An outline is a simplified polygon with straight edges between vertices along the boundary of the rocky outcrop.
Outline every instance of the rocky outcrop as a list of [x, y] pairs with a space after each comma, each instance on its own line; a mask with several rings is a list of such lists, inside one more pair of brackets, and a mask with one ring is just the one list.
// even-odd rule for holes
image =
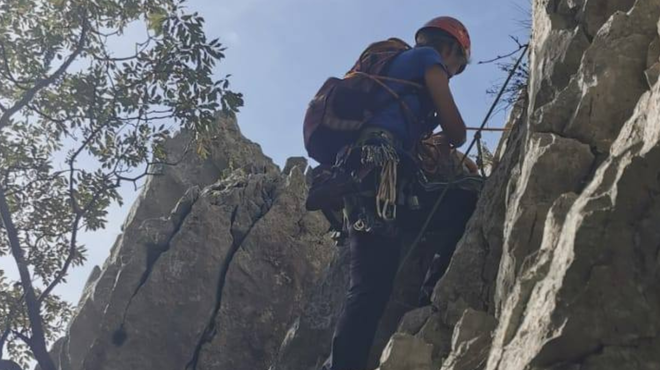
[[325, 236], [328, 226], [322, 215], [306, 213], [303, 206], [307, 188], [305, 175], [306, 162], [292, 159], [283, 173], [263, 154], [258, 146], [243, 137], [233, 119], [220, 119], [218, 135], [208, 158], [202, 159], [186, 150], [189, 139], [184, 131], [168, 143], [169, 160], [179, 164], [161, 168], [161, 175], [149, 178], [104, 267], [93, 272], [67, 334], [54, 348], [53, 352], [61, 370], [160, 369], [247, 369], [266, 368], [273, 359], [290, 323], [300, 314], [303, 292], [318, 280], [335, 253], [334, 247]]
[[342, 246], [317, 286], [309, 291], [305, 299], [305, 303], [302, 313], [291, 326], [282, 344], [277, 357], [269, 370], [318, 370], [329, 355], [330, 347], [335, 324], [343, 306], [344, 299], [349, 280], [348, 251], [347, 246]]
[[[416, 308], [418, 288], [440, 235], [431, 234], [403, 267], [373, 347], [373, 367], [382, 370], [549, 370], [660, 369], [660, 192], [660, 0], [542, 0], [534, 2], [529, 84], [509, 116], [510, 130], [498, 149], [497, 165], [485, 186], [475, 212], [445, 274], [435, 288], [431, 306]], [[163, 168], [163, 176], [150, 177], [104, 267], [93, 272], [67, 336], [54, 345], [53, 352], [62, 370], [159, 369], [233, 369], [316, 370], [328, 355], [334, 324], [341, 309], [348, 280], [346, 247], [334, 247], [321, 214], [305, 212], [303, 205], [307, 188], [304, 158], [290, 159], [282, 173], [255, 145], [241, 136], [234, 121], [223, 119], [215, 148], [206, 160], [185, 156], [180, 166]], [[169, 143], [172, 157], [185, 154], [186, 133]]]
[[547, 0], [534, 2], [534, 25], [530, 56], [531, 78], [528, 91], [510, 117], [511, 134], [503, 145], [502, 158], [482, 194], [480, 202], [448, 270], [435, 289], [432, 309], [415, 310], [405, 317], [399, 331], [423, 340], [419, 347], [433, 345], [433, 368], [506, 370], [541, 369], [660, 369], [660, 273], [660, 234], [657, 227], [660, 216], [660, 85], [657, 80], [660, 57], [660, 0]]
[[[348, 260], [348, 247], [340, 245], [339, 252], [318, 285], [308, 292], [305, 299], [305, 306], [301, 315], [289, 329], [287, 336], [283, 342], [276, 360], [268, 370], [318, 370], [329, 355], [334, 327], [341, 311], [349, 281]], [[434, 254], [438, 251], [438, 241], [446, 237], [442, 230], [437, 230], [433, 233], [429, 233], [421, 242], [400, 268], [390, 300], [381, 319], [372, 348], [370, 363], [374, 369], [382, 359], [381, 354], [388, 344], [392, 335], [396, 332], [400, 322], [406, 313], [418, 307], [419, 295], [421, 286]], [[405, 237], [409, 240], [405, 244], [409, 246], [416, 235], [410, 232]], [[402, 250], [402, 257], [408, 253], [410, 249]], [[394, 366], [391, 360], [389, 366]]]
[[[307, 160], [292, 157], [281, 172], [261, 151], [259, 147], [242, 136], [234, 119], [220, 119], [217, 138], [207, 159], [202, 159], [189, 151], [190, 139], [184, 131], [167, 143], [169, 160], [177, 165], [158, 168], [159, 175], [148, 179], [103, 267], [94, 269], [67, 334], [54, 345], [52, 352], [62, 370], [161, 369], [317, 369], [328, 355], [335, 323], [341, 310], [348, 281], [347, 247], [336, 245], [327, 233], [328, 225], [321, 213], [309, 213], [303, 208], [308, 186]], [[403, 266], [375, 340], [372, 363], [377, 366], [380, 355], [405, 313], [416, 307], [419, 289], [434, 252], [435, 240], [443, 235], [435, 235], [424, 240]]]

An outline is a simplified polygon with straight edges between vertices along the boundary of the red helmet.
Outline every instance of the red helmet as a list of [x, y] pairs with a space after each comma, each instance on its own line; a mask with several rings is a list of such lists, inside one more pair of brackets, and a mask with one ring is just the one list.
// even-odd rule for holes
[[471, 49], [471, 40], [467, 29], [461, 22], [454, 18], [446, 16], [442, 16], [433, 19], [425, 24], [422, 28], [417, 31], [415, 38], [416, 39], [420, 32], [426, 29], [439, 29], [448, 33], [458, 40], [459, 43], [464, 50], [467, 58], [470, 59]]

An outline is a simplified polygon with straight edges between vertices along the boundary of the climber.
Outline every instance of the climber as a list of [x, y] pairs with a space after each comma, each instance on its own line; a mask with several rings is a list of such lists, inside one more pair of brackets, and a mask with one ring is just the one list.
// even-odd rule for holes
[[[338, 150], [333, 168], [345, 169], [351, 174], [342, 190], [345, 224], [348, 234], [347, 244], [350, 249], [350, 283], [343, 308], [335, 329], [330, 356], [323, 366], [323, 370], [365, 370], [376, 329], [390, 296], [400, 257], [403, 229], [419, 227], [418, 213], [414, 204], [408, 207], [414, 211], [407, 214], [404, 205], [411, 200], [418, 172], [418, 148], [423, 137], [429, 137], [438, 124], [443, 131], [434, 135], [450, 151], [466, 142], [466, 127], [452, 96], [449, 86], [450, 79], [464, 71], [469, 60], [471, 49], [470, 37], [463, 24], [452, 17], [437, 17], [426, 24], [415, 35], [416, 46], [405, 48], [393, 57], [376, 77], [363, 72], [365, 63], [378, 65], [380, 57], [404, 42], [394, 39], [372, 45], [371, 50], [381, 48], [380, 53], [366, 51], [347, 77], [359, 76], [381, 87], [375, 90], [371, 106], [376, 107], [364, 125], [360, 125], [354, 141]], [[341, 128], [345, 131], [328, 129], [314, 139], [314, 131], [323, 126], [316, 115], [320, 112], [326, 113], [327, 97], [341, 87], [337, 79], [329, 79], [310, 106], [305, 123], [306, 146], [311, 156], [323, 164], [335, 154], [331, 141], [342, 137], [334, 134], [346, 132], [347, 123]], [[321, 190], [308, 202], [308, 209], [321, 209], [320, 201], [338, 194], [336, 180], [334, 185]], [[439, 222], [451, 219], [457, 235], [462, 234], [467, 218], [455, 209], [439, 217]], [[336, 100], [332, 109], [341, 110], [342, 105], [350, 105], [364, 97], [355, 88], [350, 98], [340, 99], [341, 95], [335, 95], [333, 99], [341, 101], [338, 108]], [[431, 286], [438, 277], [437, 271], [430, 271], [425, 286]], [[475, 206], [471, 199], [465, 213], [468, 218]], [[356, 186], [355, 178], [359, 179], [359, 191], [347, 192]], [[444, 271], [447, 260], [435, 266]], [[328, 177], [337, 176], [330, 171]]]

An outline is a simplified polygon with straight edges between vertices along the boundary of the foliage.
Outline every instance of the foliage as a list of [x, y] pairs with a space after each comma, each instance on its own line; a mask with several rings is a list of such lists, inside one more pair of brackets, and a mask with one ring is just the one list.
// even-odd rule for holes
[[[504, 110], [508, 109], [516, 103], [520, 97], [520, 92], [526, 89], [529, 81], [529, 66], [527, 60], [523, 61], [514, 72], [514, 70], [516, 59], [505, 61], [497, 64], [499, 69], [507, 74], [513, 73], [513, 78], [505, 90], [502, 98], [499, 104], [499, 109]], [[497, 96], [502, 86], [501, 84], [495, 84], [487, 90], [487, 94], [493, 96]]]
[[[529, 67], [527, 55], [516, 68], [517, 60], [522, 52], [526, 52], [528, 44], [522, 44], [516, 37], [511, 37], [513, 41], [517, 44], [517, 49], [506, 55], [497, 57], [491, 60], [483, 61], [479, 62], [479, 64], [497, 63], [497, 67], [507, 76], [512, 75], [512, 79], [504, 90], [502, 97], [498, 104], [499, 110], [505, 110], [511, 107], [518, 101], [521, 91], [527, 88], [529, 80]], [[504, 80], [495, 84], [486, 90], [487, 94], [493, 96], [498, 96], [504, 84]]]
[[[497, 67], [506, 75], [513, 73], [513, 78], [505, 90], [502, 99], [498, 105], [499, 111], [506, 110], [514, 105], [518, 100], [520, 96], [520, 92], [526, 89], [529, 81], [529, 67], [528, 60], [526, 57], [514, 72], [518, 54], [527, 44], [520, 41], [520, 39], [529, 40], [532, 27], [532, 9], [533, 5], [531, 0], [513, 4], [512, 12], [516, 15], [515, 22], [519, 27], [518, 31], [525, 35], [521, 37], [509, 36], [517, 46], [517, 49], [510, 53], [503, 56], [499, 56], [491, 60], [478, 62], [480, 64], [497, 63]], [[502, 87], [504, 79], [495, 83], [487, 90], [487, 94], [493, 96], [497, 96]]]
[[[77, 241], [79, 232], [99, 230], [105, 226], [108, 206], [122, 201], [117, 189], [124, 183], [140, 181], [157, 164], [167, 164], [163, 146], [170, 132], [168, 126], [182, 127], [196, 134], [198, 154], [207, 154], [205, 144], [213, 131], [214, 116], [219, 109], [231, 115], [243, 104], [242, 95], [230, 90], [228, 77], [213, 79], [215, 63], [224, 58], [225, 49], [218, 40], [208, 40], [203, 30], [204, 20], [196, 13], [188, 13], [183, 0], [14, 0], [0, 2], [0, 216], [0, 257], [13, 257], [19, 270], [20, 282], [11, 281], [0, 270], [0, 360], [5, 348], [12, 359], [24, 366], [33, 355], [43, 370], [55, 370], [46, 352], [47, 346], [63, 328], [73, 309], [51, 292], [58, 284], [65, 281], [69, 268], [85, 263], [86, 248]], [[130, 51], [119, 56], [111, 51], [131, 43]], [[136, 42], [126, 38], [140, 31], [144, 38]]]

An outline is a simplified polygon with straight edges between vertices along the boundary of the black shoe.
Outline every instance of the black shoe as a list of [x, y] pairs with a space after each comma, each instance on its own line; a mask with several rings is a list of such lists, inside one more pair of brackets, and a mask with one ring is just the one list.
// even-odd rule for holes
[[347, 173], [336, 168], [318, 168], [313, 170], [313, 182], [306, 201], [306, 209], [309, 211], [315, 211], [323, 209], [342, 209], [343, 197], [357, 191], [357, 188], [354, 179]]

